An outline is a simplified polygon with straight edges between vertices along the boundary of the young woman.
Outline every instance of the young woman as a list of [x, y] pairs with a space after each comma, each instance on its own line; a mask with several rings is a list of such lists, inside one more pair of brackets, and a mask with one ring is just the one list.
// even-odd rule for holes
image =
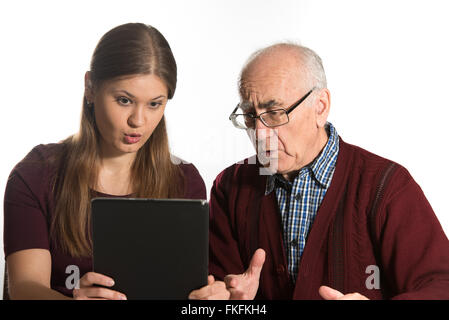
[[[95, 197], [118, 197], [175, 198], [206, 199], [205, 184], [194, 166], [181, 163], [170, 155], [164, 116], [164, 111], [168, 100], [172, 98], [175, 91], [177, 75], [176, 63], [168, 43], [161, 33], [153, 27], [138, 23], [120, 25], [106, 33], [99, 42], [92, 57], [90, 69], [85, 76], [85, 88], [80, 129], [78, 133], [59, 143], [36, 146], [12, 171], [6, 187], [4, 203], [4, 244], [9, 283], [10, 298], [25, 299], [62, 299], [67, 298], [90, 299], [127, 299], [124, 294], [108, 288], [113, 284], [113, 280], [106, 276], [92, 272], [92, 242], [90, 230], [90, 200]], [[80, 288], [72, 290], [66, 285], [70, 265], [80, 269]]]

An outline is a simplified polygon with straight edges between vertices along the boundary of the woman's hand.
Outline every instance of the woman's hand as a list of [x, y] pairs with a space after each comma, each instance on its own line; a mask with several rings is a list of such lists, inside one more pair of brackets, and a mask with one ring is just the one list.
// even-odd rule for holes
[[107, 288], [95, 286], [93, 285], [99, 285], [107, 287], [112, 287], [114, 283], [113, 279], [104, 275], [98, 273], [92, 272], [87, 272], [80, 280], [80, 285], [79, 289], [73, 289], [73, 295], [74, 299], [79, 300], [125, 300], [127, 299], [125, 295], [119, 292]]

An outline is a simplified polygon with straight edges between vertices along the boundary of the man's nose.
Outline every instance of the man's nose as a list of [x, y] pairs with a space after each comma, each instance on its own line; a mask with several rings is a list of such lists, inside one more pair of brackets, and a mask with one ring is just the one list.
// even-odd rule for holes
[[262, 127], [257, 127], [256, 132], [257, 140], [260, 147], [261, 147], [265, 150], [271, 150], [273, 146], [276, 142], [276, 135], [273, 129], [267, 127], [262, 124]]
[[130, 125], [132, 127], [142, 127], [145, 122], [144, 111], [144, 107], [140, 106], [137, 106], [133, 108], [132, 112], [128, 118], [128, 125]]

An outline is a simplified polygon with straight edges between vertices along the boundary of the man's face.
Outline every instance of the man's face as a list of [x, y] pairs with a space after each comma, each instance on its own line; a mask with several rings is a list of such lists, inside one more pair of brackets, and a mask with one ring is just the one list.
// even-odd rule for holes
[[[317, 114], [319, 99], [316, 104], [313, 93], [289, 114], [289, 122], [284, 125], [269, 129], [258, 119], [255, 127], [259, 160], [265, 156], [270, 159], [270, 167], [276, 162], [276, 172], [285, 175], [300, 169], [312, 161], [321, 149], [324, 128], [319, 125], [322, 121]], [[306, 87], [297, 66], [293, 66], [287, 61], [278, 59], [275, 63], [269, 61], [260, 61], [255, 63], [246, 74], [242, 83], [241, 90], [242, 100], [252, 107], [243, 112], [259, 115], [263, 112], [281, 108], [287, 109], [313, 88]]]

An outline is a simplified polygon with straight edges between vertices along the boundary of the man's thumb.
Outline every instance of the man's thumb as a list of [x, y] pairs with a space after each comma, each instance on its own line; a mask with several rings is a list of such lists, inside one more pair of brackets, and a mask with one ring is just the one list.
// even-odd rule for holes
[[319, 289], [319, 293], [323, 299], [328, 300], [335, 300], [344, 296], [340, 291], [334, 289], [327, 286], [321, 286]]
[[265, 261], [265, 250], [258, 248], [253, 255], [248, 268], [246, 272], [248, 275], [255, 276], [259, 277], [264, 263]]

